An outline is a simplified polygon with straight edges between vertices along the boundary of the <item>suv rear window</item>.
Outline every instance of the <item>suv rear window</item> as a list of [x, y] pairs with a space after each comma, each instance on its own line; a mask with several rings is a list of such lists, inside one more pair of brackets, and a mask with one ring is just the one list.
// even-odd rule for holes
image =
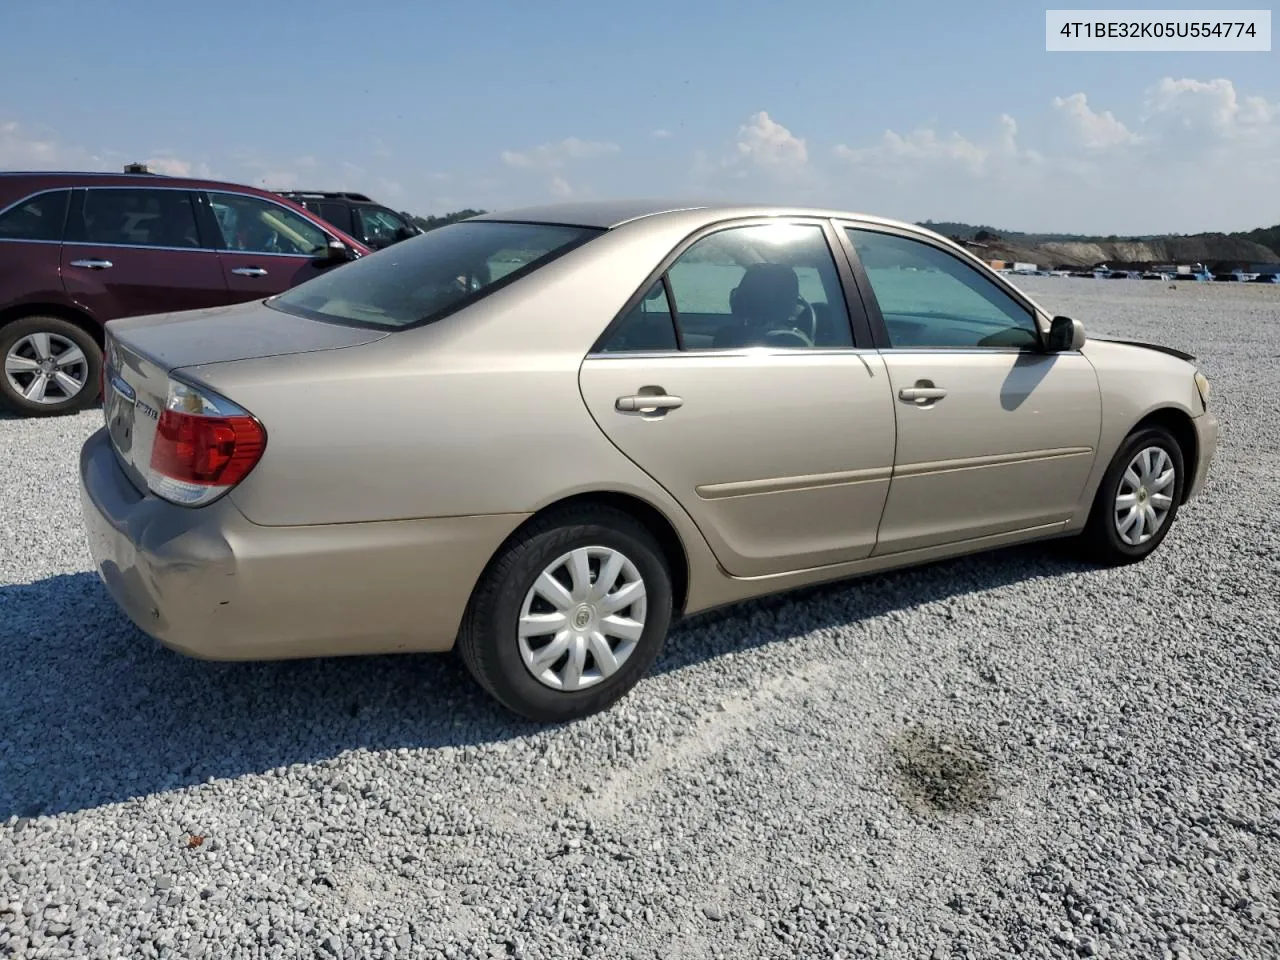
[[598, 229], [560, 225], [483, 221], [455, 223], [426, 233], [340, 267], [296, 287], [268, 301], [269, 305], [282, 311], [321, 320], [381, 328], [403, 328], [437, 320], [530, 273], [604, 231]]

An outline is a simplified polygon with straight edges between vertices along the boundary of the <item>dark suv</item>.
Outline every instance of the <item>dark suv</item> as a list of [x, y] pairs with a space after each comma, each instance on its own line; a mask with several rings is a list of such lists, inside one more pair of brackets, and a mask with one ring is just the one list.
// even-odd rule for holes
[[346, 233], [358, 239], [371, 249], [378, 250], [421, 233], [421, 229], [405, 217], [374, 201], [364, 194], [352, 192], [280, 191], [280, 195], [298, 203]]
[[219, 306], [271, 296], [371, 251], [359, 241], [288, 200], [264, 190], [227, 183], [144, 174], [76, 173], [0, 173], [0, 404], [30, 415], [60, 414], [87, 408], [98, 399], [103, 325], [114, 318]]

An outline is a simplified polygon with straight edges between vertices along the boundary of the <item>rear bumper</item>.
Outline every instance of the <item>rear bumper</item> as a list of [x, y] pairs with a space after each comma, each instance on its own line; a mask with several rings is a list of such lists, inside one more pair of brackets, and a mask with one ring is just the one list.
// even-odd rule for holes
[[1209, 467], [1217, 448], [1219, 425], [1217, 418], [1211, 413], [1207, 412], [1191, 421], [1196, 429], [1197, 449], [1197, 460], [1191, 482], [1183, 501], [1196, 497], [1202, 491], [1207, 479]]
[[137, 491], [120, 468], [104, 429], [87, 440], [80, 457], [81, 502], [88, 542], [97, 570], [115, 601], [142, 631], [179, 652], [206, 659], [248, 660], [450, 649], [475, 581], [503, 539], [526, 518], [521, 514], [297, 527], [264, 527], [249, 522], [226, 497], [199, 510], [179, 507]]

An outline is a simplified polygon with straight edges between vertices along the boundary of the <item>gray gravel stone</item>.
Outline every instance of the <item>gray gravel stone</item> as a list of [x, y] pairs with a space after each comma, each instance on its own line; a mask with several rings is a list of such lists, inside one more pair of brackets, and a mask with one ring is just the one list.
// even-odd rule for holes
[[1024, 286], [1092, 331], [1165, 343], [1200, 355], [1224, 430], [1209, 486], [1150, 561], [1120, 570], [1085, 569], [1046, 547], [1018, 549], [817, 589], [694, 618], [676, 629], [653, 674], [609, 714], [549, 730], [514, 721], [481, 696], [452, 657], [411, 656], [266, 664], [206, 664], [161, 650], [125, 622], [91, 572], [80, 523], [75, 455], [101, 413], [49, 420], [0, 419], [0, 939], [0, 955], [89, 957], [812, 957], [1280, 957], [1280, 514], [1280, 293], [1277, 288], [1028, 278]]

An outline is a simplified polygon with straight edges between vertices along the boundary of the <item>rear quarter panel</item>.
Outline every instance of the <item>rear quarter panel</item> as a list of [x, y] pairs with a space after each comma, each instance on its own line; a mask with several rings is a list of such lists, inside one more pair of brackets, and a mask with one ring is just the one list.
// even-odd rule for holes
[[0, 312], [8, 312], [11, 308], [36, 307], [43, 305], [71, 306], [71, 302], [65, 291], [60, 269], [60, 244], [55, 242], [11, 241], [0, 241]]
[[266, 525], [325, 524], [532, 512], [577, 492], [610, 491], [637, 496], [659, 509], [673, 523], [689, 551], [707, 549], [699, 531], [674, 500], [611, 444], [590, 416], [579, 389], [578, 372], [587, 351], [620, 308], [688, 228], [679, 221], [661, 230], [618, 231], [601, 237], [467, 309], [434, 324], [393, 334], [373, 344], [317, 353], [194, 366], [184, 371], [251, 411], [263, 422], [269, 438], [262, 461], [229, 496], [251, 522]]

